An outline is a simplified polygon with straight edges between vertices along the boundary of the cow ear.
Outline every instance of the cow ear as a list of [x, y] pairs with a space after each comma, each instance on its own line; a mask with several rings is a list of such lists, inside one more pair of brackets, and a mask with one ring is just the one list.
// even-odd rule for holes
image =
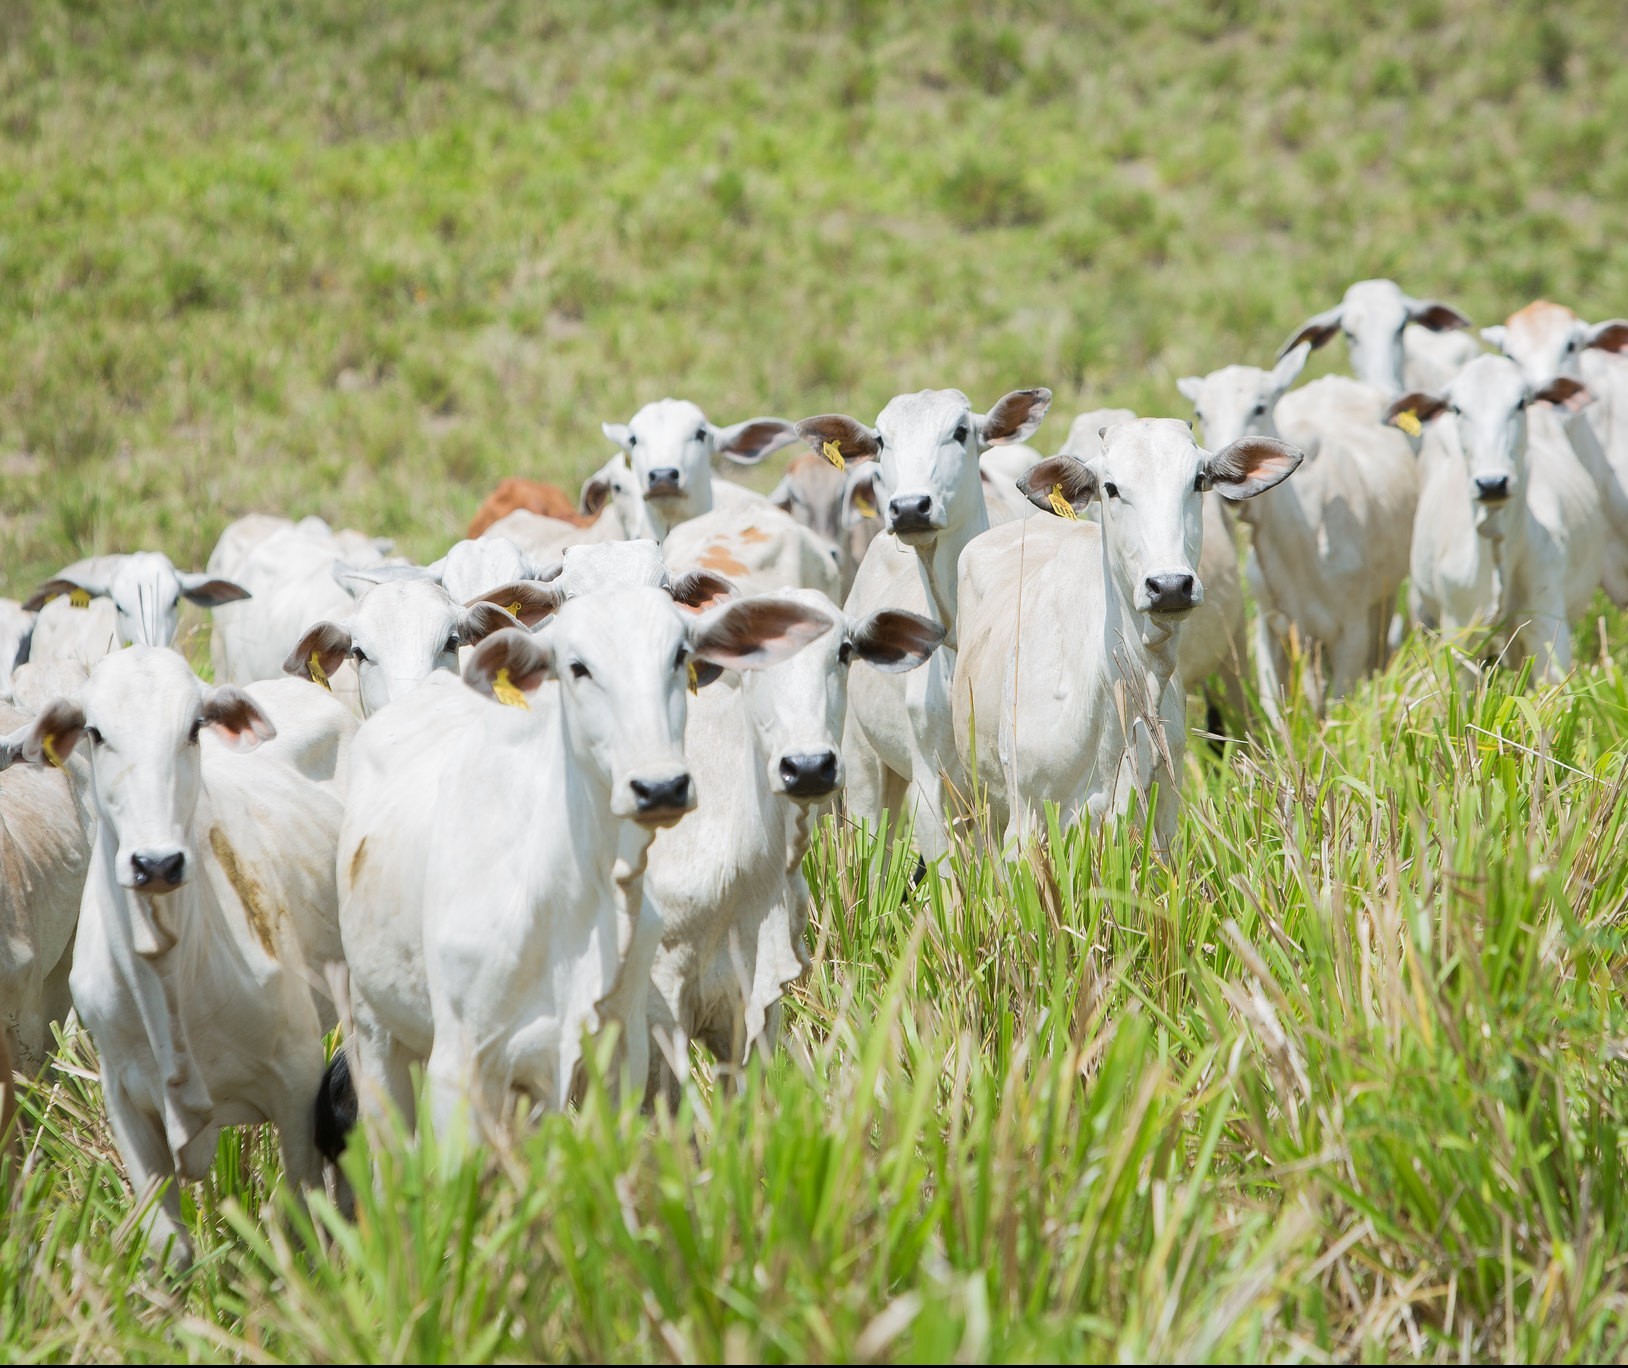
[[1209, 457], [1206, 467], [1206, 476], [1212, 488], [1232, 502], [1252, 497], [1276, 485], [1293, 473], [1304, 457], [1300, 450], [1281, 440], [1258, 436], [1247, 436], [1231, 443]]
[[1306, 320], [1295, 333], [1290, 336], [1280, 349], [1278, 356], [1280, 360], [1295, 347], [1304, 342], [1314, 350], [1324, 346], [1340, 329], [1343, 306], [1336, 306]]
[[1017, 482], [1017, 487], [1031, 503], [1047, 511], [1058, 512], [1055, 500], [1060, 499], [1072, 509], [1076, 516], [1083, 514], [1098, 494], [1098, 478], [1085, 463], [1070, 455], [1057, 455], [1032, 466]]
[[826, 459], [831, 458], [826, 446], [833, 444], [844, 461], [857, 461], [875, 459], [881, 448], [877, 432], [845, 414], [826, 414], [802, 420], [795, 425], [795, 431], [815, 453]]
[[[521, 580], [506, 584], [468, 601], [464, 606], [468, 610], [474, 610], [480, 605], [495, 605], [527, 628], [534, 627], [556, 611], [565, 600], [565, 594], [558, 586], [535, 580]], [[503, 626], [513, 626], [513, 622], [494, 622], [482, 636]], [[481, 639], [465, 637], [465, 645]]]
[[1584, 343], [1584, 347], [1612, 352], [1622, 352], [1628, 349], [1628, 321], [1615, 319], [1590, 326]]
[[676, 576], [670, 576], [666, 586], [676, 605], [694, 611], [704, 611], [739, 596], [737, 588], [725, 578], [707, 570], [692, 570]]
[[1471, 322], [1464, 314], [1444, 303], [1434, 300], [1419, 300], [1409, 299], [1408, 304], [1408, 318], [1410, 322], [1437, 332], [1472, 328]]
[[1197, 405], [1202, 389], [1203, 378], [1196, 376], [1177, 378], [1176, 385], [1179, 393], [1192, 404]]
[[1302, 342], [1288, 348], [1278, 359], [1271, 373], [1274, 387], [1280, 394], [1288, 389], [1299, 376], [1308, 360], [1312, 349], [1309, 343]]
[[38, 713], [22, 739], [22, 758], [33, 764], [48, 764], [58, 767], [63, 766], [85, 732], [85, 718], [81, 706], [71, 699], [57, 698], [47, 703]]
[[909, 611], [885, 609], [871, 614], [856, 626], [850, 637], [856, 655], [875, 668], [890, 673], [907, 672], [924, 663], [945, 637], [945, 629], [938, 623]]
[[737, 670], [768, 667], [788, 658], [804, 645], [831, 629], [834, 624], [830, 615], [794, 600], [765, 597], [754, 597], [731, 602], [693, 619], [686, 630], [698, 664], [702, 661]]
[[1421, 424], [1434, 420], [1447, 408], [1447, 401], [1443, 396], [1429, 392], [1415, 391], [1401, 396], [1392, 402], [1386, 411], [1383, 421], [1390, 426], [1406, 429], [1406, 421], [1402, 415], [1410, 414]]
[[580, 515], [587, 517], [597, 517], [614, 492], [613, 467], [625, 458], [617, 457], [590, 476], [581, 487], [579, 503]]
[[1543, 387], [1532, 392], [1531, 399], [1569, 408], [1575, 412], [1594, 400], [1594, 396], [1582, 382], [1563, 376], [1556, 378]]
[[535, 636], [518, 628], [493, 633], [477, 646], [466, 663], [462, 675], [464, 682], [475, 691], [504, 703], [514, 704], [513, 690], [526, 694], [540, 686], [551, 674], [553, 666], [553, 649], [547, 633]]
[[213, 608], [222, 604], [244, 600], [251, 597], [250, 591], [233, 582], [213, 577], [201, 572], [179, 572], [178, 577], [182, 595], [189, 601], [202, 607]]
[[37, 612], [54, 599], [65, 596], [79, 595], [83, 598], [104, 596], [107, 592], [105, 587], [91, 587], [80, 583], [75, 580], [59, 576], [43, 584], [22, 605], [26, 611]]
[[611, 441], [627, 452], [631, 449], [631, 431], [629, 425], [620, 423], [602, 422], [601, 426], [603, 434]]
[[26, 744], [33, 725], [32, 722], [7, 735], [0, 737], [0, 773], [25, 758]]
[[352, 634], [347, 626], [322, 620], [308, 628], [284, 662], [282, 668], [284, 673], [328, 686], [328, 680], [349, 655], [353, 645]]
[[974, 419], [981, 438], [986, 445], [1003, 445], [1026, 441], [1037, 429], [1049, 409], [1052, 399], [1052, 390], [1043, 387], [1013, 391], [1005, 395], [984, 415]]
[[770, 417], [760, 417], [747, 420], [722, 429], [714, 429], [716, 451], [737, 464], [752, 465], [796, 439], [797, 431], [788, 420]]
[[226, 685], [208, 689], [199, 713], [199, 724], [209, 727], [224, 745], [235, 751], [247, 752], [276, 737], [276, 728], [255, 700], [249, 694], [234, 686]]
[[847, 472], [847, 478], [844, 488], [840, 523], [844, 527], [854, 527], [866, 519], [878, 517], [877, 468], [873, 465], [863, 465]]
[[355, 598], [359, 598], [375, 587], [388, 582], [433, 579], [431, 572], [424, 567], [412, 565], [379, 565], [356, 567], [337, 559], [331, 565], [331, 574], [336, 583]]
[[1482, 340], [1502, 352], [1508, 329], [1503, 325], [1490, 325], [1479, 330], [1479, 334]]
[[521, 624], [519, 619], [497, 603], [478, 600], [458, 614], [458, 638], [461, 645], [473, 646], [499, 630], [518, 628]]

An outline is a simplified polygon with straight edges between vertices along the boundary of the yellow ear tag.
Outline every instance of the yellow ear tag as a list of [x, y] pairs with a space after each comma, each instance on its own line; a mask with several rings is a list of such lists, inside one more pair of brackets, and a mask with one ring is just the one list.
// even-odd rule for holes
[[497, 701], [506, 706], [529, 710], [529, 704], [521, 690], [513, 682], [506, 667], [498, 669], [492, 684], [492, 692]]
[[877, 509], [874, 499], [867, 493], [856, 489], [853, 499], [853, 505], [862, 517], [873, 518], [877, 516]]
[[327, 675], [321, 664], [320, 657], [320, 652], [314, 649], [308, 661], [308, 670], [313, 681], [331, 692], [331, 686]]
[[521, 613], [523, 605], [518, 599], [507, 606], [507, 610], [510, 614], [518, 619]]
[[83, 609], [88, 608], [91, 597], [90, 593], [82, 588], [75, 588], [69, 592], [69, 602], [74, 608]]
[[1063, 496], [1061, 483], [1056, 483], [1052, 488], [1048, 497], [1049, 504], [1054, 513], [1069, 520], [1078, 520], [1078, 516], [1069, 501]]
[[698, 672], [694, 661], [687, 661], [687, 673], [688, 689], [691, 694], [698, 694], [699, 681]]
[[52, 735], [47, 734], [42, 737], [41, 743], [43, 752], [51, 765], [59, 769], [63, 767], [63, 763], [56, 751], [54, 743], [55, 739]]
[[826, 440], [823, 444], [822, 451], [827, 460], [838, 470], [844, 470], [846, 466], [846, 461], [837, 442], [833, 440]]
[[1422, 432], [1422, 422], [1412, 410], [1405, 410], [1396, 415], [1394, 425], [1411, 437], [1418, 437]]

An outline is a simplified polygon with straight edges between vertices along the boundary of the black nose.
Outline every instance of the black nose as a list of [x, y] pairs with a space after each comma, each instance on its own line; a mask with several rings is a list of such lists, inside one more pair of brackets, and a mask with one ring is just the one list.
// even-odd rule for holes
[[132, 866], [137, 887], [141, 887], [156, 884], [166, 888], [178, 887], [183, 879], [185, 864], [185, 855], [177, 852], [167, 855], [154, 857], [140, 854], [132, 854]]
[[668, 467], [654, 469], [649, 473], [648, 486], [651, 493], [678, 493], [680, 486], [680, 472], [675, 468]]
[[1150, 611], [1157, 612], [1180, 611], [1194, 606], [1196, 579], [1192, 574], [1161, 574], [1146, 577], [1145, 584], [1150, 600]]
[[891, 529], [897, 532], [910, 532], [931, 530], [932, 496], [923, 494], [902, 496], [891, 499], [888, 505]]
[[1475, 482], [1478, 500], [1488, 502], [1496, 502], [1507, 498], [1509, 494], [1509, 478], [1505, 476], [1494, 476], [1490, 477], [1476, 477]]
[[691, 779], [686, 773], [666, 780], [654, 781], [632, 780], [631, 784], [639, 814], [659, 813], [686, 809], [689, 804]]
[[838, 759], [835, 751], [828, 749], [822, 751], [784, 755], [779, 764], [779, 772], [786, 794], [798, 798], [812, 798], [824, 796], [834, 791], [837, 785]]

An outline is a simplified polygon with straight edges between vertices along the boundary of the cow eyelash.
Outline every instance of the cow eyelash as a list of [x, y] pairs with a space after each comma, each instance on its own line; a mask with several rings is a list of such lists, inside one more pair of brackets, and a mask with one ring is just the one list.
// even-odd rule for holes
[[590, 672], [587, 666], [579, 660], [574, 660], [570, 662], [569, 668], [573, 678], [578, 679], [591, 678]]

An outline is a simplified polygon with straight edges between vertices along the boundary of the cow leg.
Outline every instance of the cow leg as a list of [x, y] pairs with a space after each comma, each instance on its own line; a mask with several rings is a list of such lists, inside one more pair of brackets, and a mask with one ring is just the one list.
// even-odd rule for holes
[[285, 1174], [301, 1194], [306, 1188], [322, 1185], [322, 1158], [315, 1145], [315, 1102], [323, 1081], [324, 1063], [321, 1045], [314, 1043], [310, 1048], [289, 1052], [293, 1056], [280, 1072], [281, 1096], [270, 1109], [272, 1122], [277, 1127]]
[[416, 1103], [410, 1066], [411, 1056], [380, 1022], [363, 997], [356, 995], [352, 1002], [354, 1037], [347, 1044], [361, 1118], [375, 1131], [399, 1120], [410, 1130], [416, 1123]]
[[1326, 653], [1325, 700], [1331, 702], [1347, 695], [1368, 672], [1378, 649], [1375, 637], [1382, 643], [1384, 635], [1376, 632], [1374, 618], [1371, 613], [1367, 618], [1347, 623]]
[[161, 1266], [178, 1273], [190, 1268], [194, 1255], [192, 1240], [182, 1220], [177, 1174], [161, 1120], [138, 1110], [123, 1089], [108, 1079], [104, 1070], [103, 1084], [105, 1104], [114, 1138], [137, 1201], [148, 1200], [159, 1183], [165, 1184], [161, 1198], [152, 1204], [142, 1222], [149, 1256]]
[[1267, 620], [1267, 611], [1264, 606], [1259, 609], [1255, 622], [1257, 686], [1262, 710], [1274, 727], [1282, 722], [1281, 706], [1283, 695], [1282, 679], [1286, 671], [1286, 657], [1279, 639]]

